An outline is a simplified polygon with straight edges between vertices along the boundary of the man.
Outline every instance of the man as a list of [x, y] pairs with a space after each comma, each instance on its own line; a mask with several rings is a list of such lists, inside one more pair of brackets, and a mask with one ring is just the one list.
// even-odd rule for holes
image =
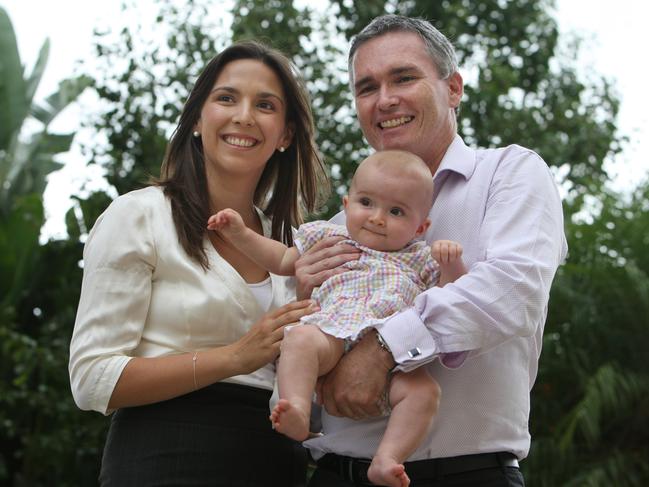
[[[528, 455], [530, 444], [528, 425], [531, 389], [535, 380], [552, 278], [567, 252], [560, 198], [547, 165], [536, 153], [516, 145], [499, 149], [477, 150], [467, 147], [457, 133], [456, 113], [464, 91], [452, 44], [425, 20], [389, 15], [375, 19], [352, 42], [349, 58], [350, 74], [359, 121], [365, 136], [374, 149], [403, 149], [417, 154], [428, 164], [435, 179], [435, 201], [426, 240], [449, 239], [461, 242], [469, 274], [442, 288], [433, 288], [418, 296], [413, 307], [394, 316], [365, 336], [340, 362], [319, 387], [324, 406], [323, 425], [324, 436], [305, 442], [319, 465], [309, 485], [313, 487], [367, 485], [366, 469], [385, 428], [387, 418], [379, 416], [390, 369], [408, 371], [423, 366], [439, 383], [442, 392], [437, 415], [430, 433], [405, 465], [413, 486], [501, 486], [525, 485], [517, 463]], [[346, 249], [328, 243], [304, 255], [296, 267], [299, 288], [305, 293], [337, 271], [334, 267], [351, 258]]]

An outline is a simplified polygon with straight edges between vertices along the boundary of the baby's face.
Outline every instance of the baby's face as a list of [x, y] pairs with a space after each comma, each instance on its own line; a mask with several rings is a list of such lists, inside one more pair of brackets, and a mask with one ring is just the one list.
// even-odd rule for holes
[[394, 251], [402, 249], [414, 238], [425, 232], [428, 227], [427, 213], [429, 206], [420, 189], [421, 184], [413, 177], [396, 174], [392, 171], [375, 168], [356, 175], [354, 183], [349, 195], [344, 199], [346, 218], [346, 225], [352, 239], [364, 246], [378, 251]]

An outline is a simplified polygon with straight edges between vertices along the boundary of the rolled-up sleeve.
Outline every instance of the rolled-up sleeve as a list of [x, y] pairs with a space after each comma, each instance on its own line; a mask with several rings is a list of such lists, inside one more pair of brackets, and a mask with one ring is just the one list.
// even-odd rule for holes
[[114, 388], [124, 368], [130, 359], [130, 354], [139, 344], [145, 324], [150, 303], [153, 271], [155, 267], [156, 253], [149, 211], [136, 198], [127, 195], [117, 198], [99, 218], [89, 236], [84, 249], [84, 271], [80, 301], [70, 347], [69, 373], [73, 397], [79, 408], [109, 414], [108, 404]]
[[[449, 367], [459, 366], [470, 355], [484, 352], [513, 337], [532, 337], [541, 331], [546, 317], [550, 288], [557, 268], [565, 257], [567, 249], [564, 233], [562, 207], [556, 186], [545, 162], [533, 152], [518, 148], [510, 154], [505, 153], [490, 177], [489, 185], [482, 202], [467, 204], [468, 211], [479, 213], [480, 219], [474, 227], [472, 239], [477, 247], [474, 261], [468, 263], [469, 272], [455, 282], [440, 288], [431, 288], [417, 297], [413, 306], [376, 327], [390, 347], [401, 370], [408, 371], [438, 357]], [[474, 195], [467, 184], [467, 202]], [[486, 176], [478, 172], [473, 178]], [[458, 221], [457, 226], [468, 224]], [[453, 224], [446, 222], [446, 228]]]

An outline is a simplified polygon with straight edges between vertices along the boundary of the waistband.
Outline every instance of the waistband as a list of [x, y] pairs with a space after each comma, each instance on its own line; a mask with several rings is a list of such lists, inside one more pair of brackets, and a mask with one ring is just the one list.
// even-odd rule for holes
[[[519, 465], [517, 459], [511, 452], [495, 452], [415, 461], [403, 463], [407, 474], [412, 481], [432, 480], [442, 476], [491, 468], [512, 467], [516, 469]], [[316, 462], [318, 467], [335, 473], [345, 480], [361, 485], [372, 485], [366, 474], [372, 460], [342, 456], [330, 453], [325, 455]]]
[[190, 422], [200, 424], [225, 426], [232, 425], [244, 425], [254, 429], [271, 430], [271, 424], [268, 418], [270, 391], [253, 387], [229, 383], [219, 382], [184, 395], [168, 400], [148, 405], [133, 407], [121, 408], [113, 414], [112, 421], [140, 421], [153, 420]]

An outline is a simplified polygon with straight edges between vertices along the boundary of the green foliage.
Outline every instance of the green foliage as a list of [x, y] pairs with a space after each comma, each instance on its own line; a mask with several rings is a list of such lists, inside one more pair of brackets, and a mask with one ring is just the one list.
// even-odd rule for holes
[[[90, 418], [77, 427], [79, 413], [70, 396], [67, 369], [68, 346], [79, 294], [81, 271], [78, 264], [81, 257], [81, 245], [77, 240], [39, 245], [39, 233], [44, 220], [42, 198], [46, 175], [60, 166], [52, 158], [58, 153], [68, 151], [73, 134], [51, 134], [47, 125], [89, 84], [90, 78], [83, 77], [63, 81], [59, 89], [41, 104], [34, 103], [33, 98], [47, 62], [50, 43], [45, 42], [32, 73], [24, 78], [12, 25], [4, 9], [0, 8], [0, 188], [0, 380], [0, 482], [4, 485], [78, 485], [94, 483], [100, 440], [103, 435], [105, 420], [97, 427], [98, 418]], [[25, 135], [23, 128], [30, 119], [38, 121], [42, 128]]]
[[554, 284], [538, 381], [533, 393], [532, 431], [534, 442], [527, 468], [534, 485], [604, 485], [635, 486], [646, 485], [649, 480], [649, 443], [649, 381], [644, 350], [649, 346], [649, 261], [646, 252], [649, 236], [649, 217], [647, 211], [649, 183], [645, 182], [628, 198], [606, 191], [599, 195], [598, 207], [583, 219], [568, 224], [568, 232], [571, 248], [569, 261], [561, 270]]
[[63, 485], [71, 486], [95, 484], [107, 419], [98, 415], [87, 415], [80, 412], [71, 398], [67, 367], [69, 341], [76, 311], [81, 280], [80, 257], [82, 244], [72, 241], [49, 242], [33, 254], [34, 267], [31, 271], [29, 281], [11, 316], [3, 315], [0, 330], [0, 369], [2, 376], [0, 387], [0, 422], [2, 434], [0, 462], [0, 477], [5, 485]]
[[234, 5], [233, 12], [237, 12], [233, 20], [232, 29], [232, 40], [255, 39], [272, 45], [281, 50], [292, 58], [301, 55], [303, 51], [300, 40], [306, 40], [310, 37], [311, 31], [309, 23], [311, 15], [308, 10], [304, 11], [297, 10], [292, 3], [281, 0], [239, 0]]
[[[46, 65], [49, 53], [49, 41], [46, 40], [41, 49], [35, 66], [31, 74], [24, 78], [12, 25], [4, 9], [0, 9], [0, 68], [3, 80], [0, 84], [0, 106], [4, 107], [0, 112], [0, 212], [4, 217], [12, 210], [11, 203], [21, 195], [31, 193], [42, 194], [45, 187], [45, 176], [61, 166], [52, 158], [55, 154], [66, 151], [69, 147], [74, 134], [52, 134], [48, 132], [48, 124], [90, 84], [90, 78], [82, 77], [62, 81], [58, 91], [47, 98], [44, 104], [37, 104], [32, 101]], [[42, 129], [28, 136], [21, 134], [22, 128], [30, 117], [42, 124]]]
[[106, 179], [121, 194], [145, 185], [152, 175], [157, 177], [167, 143], [184, 102], [194, 81], [205, 64], [223, 46], [218, 41], [226, 39], [219, 20], [210, 23], [209, 10], [215, 10], [221, 15], [222, 9], [212, 7], [209, 2], [195, 3], [190, 8], [177, 6], [171, 2], [160, 2], [160, 11], [152, 26], [157, 36], [164, 36], [165, 44], [148, 43], [145, 37], [143, 24], [138, 24], [131, 28], [124, 27], [119, 31], [117, 40], [112, 40], [113, 32], [96, 33], [96, 50], [98, 65], [95, 75], [96, 91], [107, 109], [94, 114], [89, 126], [105, 140], [105, 144], [93, 142], [86, 150], [92, 162], [101, 165], [106, 171]]
[[581, 210], [584, 195], [599, 193], [607, 179], [603, 166], [604, 160], [622, 150], [615, 131], [615, 118], [620, 104], [605, 79], [588, 86], [578, 79], [572, 59], [577, 57], [578, 44], [572, 45], [562, 57], [558, 56], [557, 47], [558, 34], [556, 23], [549, 13], [554, 6], [554, 0], [528, 0], [493, 2], [473, 0], [431, 2], [423, 0], [396, 2], [334, 0], [344, 19], [343, 31], [348, 37], [357, 32], [375, 16], [384, 13], [396, 13], [427, 18], [454, 42], [465, 78], [465, 95], [458, 120], [460, 133], [467, 143], [483, 147], [493, 147], [516, 143], [531, 148], [540, 154], [550, 166], [567, 166], [566, 184], [570, 189], [566, 210], [572, 213]]

